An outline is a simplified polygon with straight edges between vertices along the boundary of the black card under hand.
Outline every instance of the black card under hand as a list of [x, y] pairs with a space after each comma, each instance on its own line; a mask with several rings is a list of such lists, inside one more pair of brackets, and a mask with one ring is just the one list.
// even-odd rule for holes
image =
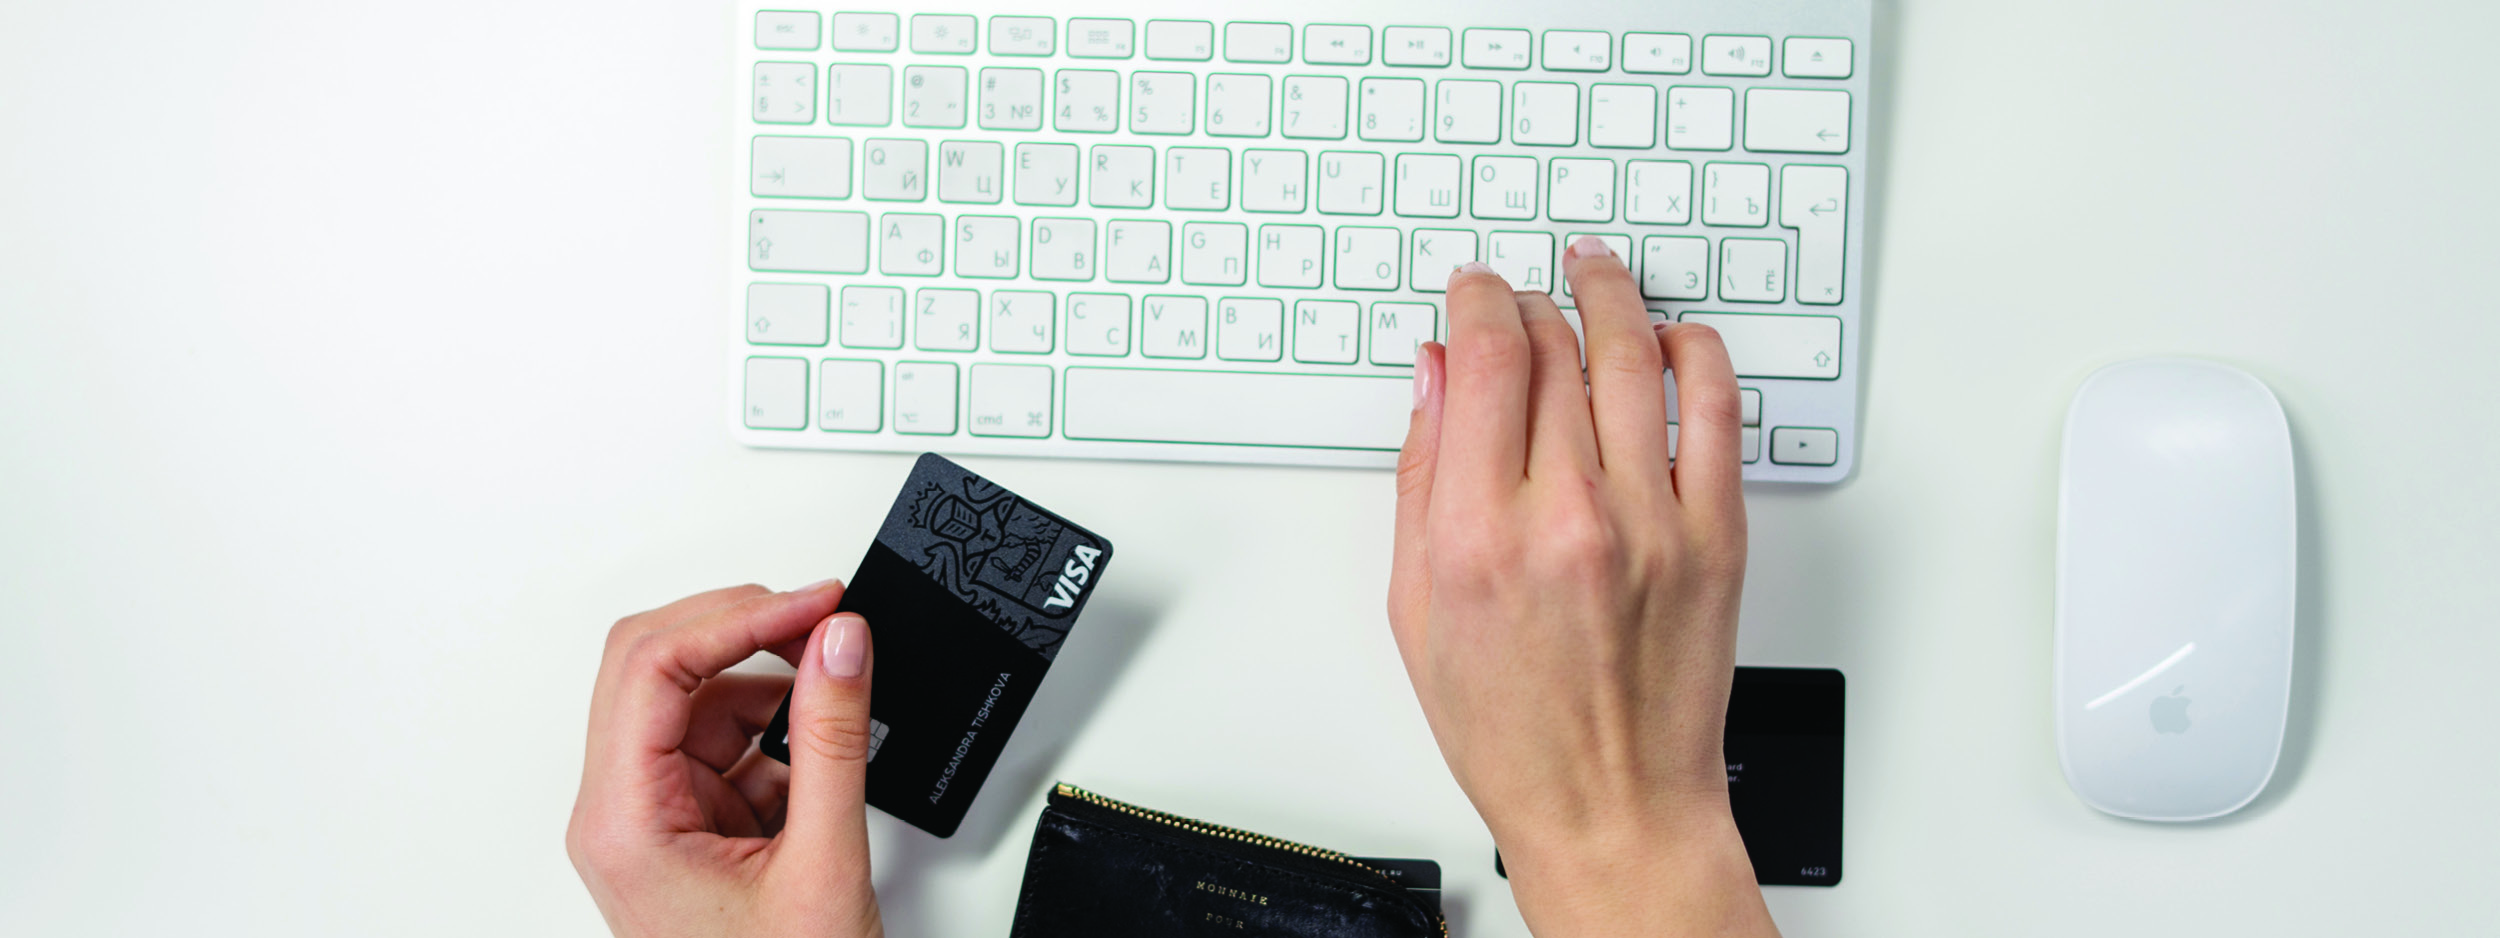
[[1841, 876], [1842, 786], [1845, 681], [1840, 671], [1829, 669], [1737, 667], [1735, 672], [1723, 742], [1731, 811], [1761, 885], [1837, 886]]
[[[997, 759], [1110, 560], [1110, 543], [933, 453], [921, 456], [838, 606], [867, 618], [874, 648], [867, 803], [939, 837], [952, 836]], [[785, 700], [759, 744], [768, 756], [787, 763], [789, 700]]]

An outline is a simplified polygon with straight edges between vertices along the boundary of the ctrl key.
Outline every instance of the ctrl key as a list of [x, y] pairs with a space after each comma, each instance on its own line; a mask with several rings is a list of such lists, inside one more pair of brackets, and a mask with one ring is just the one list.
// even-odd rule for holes
[[1836, 430], [1820, 428], [1776, 427], [1771, 432], [1771, 459], [1773, 463], [1788, 465], [1831, 466], [1837, 462], [1838, 438]]
[[750, 357], [745, 364], [743, 424], [752, 429], [797, 430], [806, 428], [808, 406], [807, 393], [809, 362], [803, 358]]

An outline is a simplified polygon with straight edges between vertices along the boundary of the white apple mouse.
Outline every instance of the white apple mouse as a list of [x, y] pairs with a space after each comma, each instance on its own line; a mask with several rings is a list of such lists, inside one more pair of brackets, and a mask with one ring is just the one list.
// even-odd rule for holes
[[2057, 745], [2066, 780], [2083, 802], [2110, 815], [2149, 821], [2193, 821], [2228, 814], [2255, 799], [2274, 772], [2285, 730], [2293, 663], [2297, 525], [2293, 462], [2287, 421], [2272, 392], [2253, 376], [2223, 365], [2191, 359], [2148, 359], [2112, 364], [2091, 374], [2074, 394], [2064, 430], [2060, 490], [2054, 659], [2054, 699]]

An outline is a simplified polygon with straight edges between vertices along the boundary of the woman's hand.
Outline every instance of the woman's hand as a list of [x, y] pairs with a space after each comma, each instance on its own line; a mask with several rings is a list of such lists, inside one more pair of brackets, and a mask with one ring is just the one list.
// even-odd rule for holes
[[[1450, 344], [1422, 348], [1416, 362], [1416, 405], [1401, 463], [1389, 615], [1405, 665], [1447, 763], [1495, 836], [1522, 912], [1539, 936], [1774, 933], [1728, 809], [1722, 739], [1746, 549], [1739, 458], [1739, 395], [1724, 344], [1707, 326], [1651, 324], [1629, 270], [1596, 238], [1582, 238], [1566, 251], [1565, 266], [1586, 335], [1586, 368], [1573, 330], [1546, 293], [1517, 292], [1481, 263], [1461, 268], [1449, 281]], [[1681, 417], [1667, 413], [1662, 377], [1672, 367]], [[1669, 420], [1681, 427], [1671, 464]]]
[[[867, 625], [857, 614], [832, 615], [843, 588], [836, 581], [784, 593], [746, 586], [707, 592], [620, 621], [611, 629], [594, 691], [582, 784], [566, 837], [568, 853], [614, 933], [629, 938], [694, 935], [861, 937], [883, 934], [869, 871], [864, 795], [868, 726], [870, 649]], [[720, 672], [760, 651], [773, 651], [797, 667], [787, 767], [762, 755], [753, 744], [793, 685], [792, 679]]]

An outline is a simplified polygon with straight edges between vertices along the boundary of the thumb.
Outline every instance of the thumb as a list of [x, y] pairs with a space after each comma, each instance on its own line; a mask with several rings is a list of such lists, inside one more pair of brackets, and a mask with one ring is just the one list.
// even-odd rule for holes
[[796, 862], [802, 875], [820, 883], [868, 889], [868, 846], [865, 815], [865, 772], [871, 746], [870, 695], [871, 638], [867, 622], [856, 613], [836, 613], [818, 625], [797, 668], [789, 725], [790, 782], [785, 823], [776, 845], [776, 862]]

